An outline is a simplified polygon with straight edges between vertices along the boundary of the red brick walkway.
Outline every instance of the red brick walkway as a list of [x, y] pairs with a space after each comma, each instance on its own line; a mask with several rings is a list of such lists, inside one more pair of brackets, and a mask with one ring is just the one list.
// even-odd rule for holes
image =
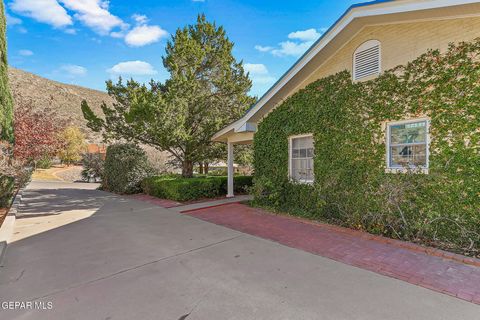
[[466, 263], [460, 261], [462, 256], [447, 253], [439, 250], [429, 249], [399, 241], [369, 235], [365, 233], [348, 229], [272, 214], [266, 211], [235, 203], [222, 206], [191, 211], [185, 213], [204, 220], [221, 225], [246, 233], [275, 241], [288, 246], [303, 250], [354, 266], [368, 270], [466, 300], [480, 305], [480, 260], [474, 259], [465, 259]]

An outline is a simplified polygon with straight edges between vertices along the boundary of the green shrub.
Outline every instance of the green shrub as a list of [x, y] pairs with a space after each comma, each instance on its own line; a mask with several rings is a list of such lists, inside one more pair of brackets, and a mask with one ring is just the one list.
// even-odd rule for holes
[[36, 162], [36, 168], [41, 169], [48, 169], [52, 167], [52, 159], [48, 156], [44, 156]]
[[[162, 176], [146, 178], [142, 184], [144, 193], [160, 198], [178, 201], [186, 201], [207, 198], [212, 198], [228, 194], [227, 193], [227, 177], [199, 177], [187, 179], [188, 178], [176, 178]], [[239, 194], [244, 193], [252, 186], [252, 177], [248, 176], [236, 176], [234, 179], [234, 191]]]
[[15, 189], [15, 184], [14, 179], [13, 177], [5, 176], [0, 176], [0, 208], [4, 208], [9, 206], [13, 193]]
[[229, 173], [227, 173], [227, 168], [210, 168], [208, 174], [210, 176], [225, 176]]
[[91, 153], [87, 153], [82, 156], [82, 162], [83, 169], [81, 173], [82, 179], [88, 182], [94, 181], [95, 182], [101, 179], [103, 175], [104, 168], [105, 162], [102, 154], [97, 153], [93, 154]]
[[[248, 193], [253, 184], [253, 176], [234, 176], [234, 192], [239, 194], [243, 194]], [[225, 192], [225, 194], [227, 194], [228, 182], [227, 177], [224, 177], [223, 184]]]
[[131, 144], [114, 144], [107, 148], [106, 158], [104, 168], [104, 173], [102, 181], [102, 189], [121, 194], [129, 194], [141, 192], [141, 181], [152, 174], [152, 170], [148, 164], [148, 160], [144, 151], [138, 146]]
[[[459, 252], [477, 255], [480, 251], [480, 135], [478, 131], [480, 127], [480, 40], [452, 46], [443, 54], [437, 51], [428, 52], [409, 64], [385, 72], [377, 78], [366, 82], [352, 83], [350, 73], [346, 71], [318, 80], [290, 97], [261, 122], [254, 139], [255, 185], [252, 189], [255, 196], [254, 204], [399, 239], [424, 243]], [[429, 174], [408, 173], [404, 174], [386, 173], [385, 122], [425, 116], [430, 118]], [[288, 138], [293, 135], [312, 133], [314, 137], [315, 158], [314, 163], [315, 183], [310, 186], [289, 183], [288, 178]]]

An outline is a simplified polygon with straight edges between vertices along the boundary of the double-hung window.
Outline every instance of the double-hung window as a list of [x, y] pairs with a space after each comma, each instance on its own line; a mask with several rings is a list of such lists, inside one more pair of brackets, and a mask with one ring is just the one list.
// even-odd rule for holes
[[387, 159], [387, 164], [389, 169], [428, 169], [429, 143], [429, 121], [424, 119], [422, 120], [415, 120], [389, 123], [387, 126], [387, 146], [388, 150]]
[[314, 148], [313, 135], [309, 135], [295, 136], [290, 138], [289, 145], [290, 150], [289, 151], [289, 175], [292, 180], [299, 182], [308, 183], [312, 183], [314, 180], [313, 161], [314, 155]]

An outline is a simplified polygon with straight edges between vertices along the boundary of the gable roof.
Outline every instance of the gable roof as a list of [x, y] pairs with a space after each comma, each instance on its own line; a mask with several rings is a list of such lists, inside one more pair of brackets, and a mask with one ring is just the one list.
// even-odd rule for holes
[[[345, 29], [355, 21], [364, 18], [384, 16], [395, 14], [407, 13], [416, 11], [420, 12], [426, 10], [480, 3], [479, 0], [378, 0], [355, 4], [349, 7], [331, 27], [299, 58], [293, 66], [285, 72], [282, 76], [252, 107], [248, 109], [244, 116], [221, 130], [214, 135], [212, 141], [225, 141], [224, 136], [232, 132], [250, 132], [255, 131], [255, 126], [248, 123], [257, 123], [259, 119], [271, 109], [277, 103], [270, 100], [281, 90], [288, 85], [290, 81], [302, 71], [309, 62], [313, 59]], [[270, 103], [267, 111], [265, 106]]]
[[329, 33], [344, 17], [350, 13], [350, 11], [356, 8], [359, 8], [381, 3], [392, 2], [396, 0], [376, 0], [374, 1], [364, 2], [356, 4], [351, 5], [333, 24], [330, 28], [329, 28], [315, 41], [311, 47], [307, 49], [307, 51], [303, 54], [301, 56], [270, 88], [258, 101], [258, 102], [252, 105], [246, 112], [246, 114], [257, 105], [259, 101], [260, 101], [281, 82], [284, 77], [293, 69], [299, 64], [302, 59], [308, 55], [315, 48], [317, 44], [321, 42], [323, 38], [325, 38]]

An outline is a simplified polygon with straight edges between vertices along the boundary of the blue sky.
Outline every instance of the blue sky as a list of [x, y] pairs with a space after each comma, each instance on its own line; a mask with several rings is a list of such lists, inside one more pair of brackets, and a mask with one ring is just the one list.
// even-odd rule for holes
[[326, 29], [332, 25], [349, 6], [360, 1], [352, 0], [304, 0], [300, 1], [246, 0], [239, 1], [223, 0], [136, 0], [5, 0], [7, 9], [9, 58], [10, 65], [54, 80], [104, 90], [106, 80], [120, 75], [144, 82], [152, 78], [163, 81], [169, 76], [163, 68], [161, 59], [167, 41], [177, 28], [194, 23], [198, 13], [206, 13], [207, 19], [224, 26], [230, 39], [235, 43], [234, 54], [237, 59], [244, 61], [254, 83], [252, 94], [260, 96], [271, 86]]

